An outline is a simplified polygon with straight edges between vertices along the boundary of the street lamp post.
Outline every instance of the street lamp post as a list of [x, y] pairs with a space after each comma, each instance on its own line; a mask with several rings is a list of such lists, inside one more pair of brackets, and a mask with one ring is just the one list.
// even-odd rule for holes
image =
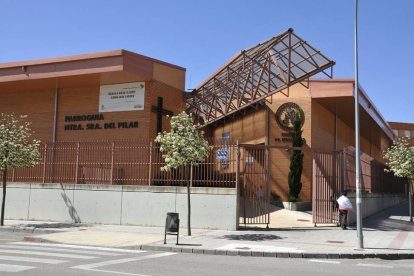
[[358, 0], [355, 0], [355, 18], [354, 33], [355, 37], [354, 39], [355, 45], [354, 49], [355, 53], [355, 83], [354, 87], [355, 101], [355, 163], [356, 185], [356, 198], [357, 228], [358, 246], [360, 249], [364, 248], [363, 243], [362, 218], [362, 209], [361, 211], [362, 203], [361, 192], [360, 169], [360, 136], [359, 113], [359, 92], [358, 69]]

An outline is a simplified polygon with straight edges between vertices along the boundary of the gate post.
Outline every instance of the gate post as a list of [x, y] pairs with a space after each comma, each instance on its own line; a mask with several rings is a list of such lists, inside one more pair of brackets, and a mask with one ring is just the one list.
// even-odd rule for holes
[[240, 149], [239, 140], [237, 140], [236, 143], [236, 189], [240, 188], [239, 187], [239, 185], [240, 175], [239, 177], [240, 169]]
[[149, 145], [149, 161], [148, 178], [148, 186], [151, 186], [151, 182], [152, 168], [152, 154], [153, 142], [151, 141]]
[[312, 220], [313, 218], [314, 227], [316, 227], [316, 215], [318, 211], [317, 200], [317, 186], [316, 167], [315, 154], [316, 154], [313, 150], [312, 152], [313, 157], [312, 164], [312, 186], [311, 184], [312, 190]]
[[42, 183], [45, 183], [46, 177], [46, 167], [47, 161], [46, 163], [47, 159], [47, 145], [49, 144], [45, 143], [44, 148], [44, 155], [43, 166], [42, 179]]
[[269, 229], [270, 219], [270, 162], [269, 158], [270, 156], [269, 147], [267, 144], [265, 151], [265, 186], [266, 184], [265, 193], [265, 204], [267, 215], [267, 224], [266, 229]]
[[110, 184], [113, 185], [114, 183], [114, 158], [115, 144], [116, 143], [112, 142], [111, 147], [111, 163], [110, 180]]
[[240, 209], [239, 211], [240, 203], [239, 205], [240, 197], [240, 190], [241, 192], [240, 183], [240, 149], [239, 140], [236, 140], [236, 181], [235, 185], [236, 189], [236, 228], [237, 231], [239, 228], [240, 216], [239, 218]]
[[76, 155], [75, 172], [75, 184], [78, 184], [79, 174], [79, 154], [80, 148], [80, 144], [78, 141], [76, 151]]

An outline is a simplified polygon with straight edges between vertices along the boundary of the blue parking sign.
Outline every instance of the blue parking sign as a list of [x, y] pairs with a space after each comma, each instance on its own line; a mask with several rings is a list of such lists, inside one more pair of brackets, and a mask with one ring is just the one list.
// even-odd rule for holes
[[228, 152], [227, 150], [221, 150], [217, 151], [216, 155], [216, 159], [219, 160], [227, 160], [228, 158], [229, 153]]

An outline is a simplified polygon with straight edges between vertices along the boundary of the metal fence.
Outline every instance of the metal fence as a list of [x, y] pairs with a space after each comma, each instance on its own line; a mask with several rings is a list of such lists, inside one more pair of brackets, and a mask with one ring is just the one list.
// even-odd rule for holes
[[267, 170], [268, 164], [269, 147], [258, 145], [241, 145], [240, 152], [240, 173], [241, 177], [240, 182], [240, 223], [245, 225], [252, 224], [265, 224], [268, 226], [270, 222], [270, 200], [269, 171]]
[[[354, 192], [356, 190], [355, 179], [355, 153], [351, 147], [342, 151], [333, 152], [313, 151], [313, 180], [312, 203], [313, 223], [334, 223], [338, 222], [338, 215], [335, 207], [335, 202], [343, 190]], [[404, 194], [407, 179], [394, 176], [393, 172], [388, 172], [385, 165], [375, 160], [371, 157], [363, 154], [361, 157], [361, 191], [365, 193], [373, 193]]]
[[[83, 184], [143, 185], [184, 186], [189, 180], [193, 187], [236, 187], [236, 144], [213, 144], [210, 156], [200, 164], [167, 172], [160, 170], [165, 164], [158, 146], [154, 143], [145, 143], [133, 141], [119, 141], [117, 142], [65, 142], [42, 144], [40, 148], [41, 160], [39, 164], [31, 168], [22, 168], [11, 170], [7, 177], [9, 182], [56, 183]], [[219, 158], [220, 153], [225, 158]]]
[[[371, 193], [385, 193], [396, 194], [405, 192], [405, 185], [407, 181], [405, 178], [396, 177], [393, 173], [388, 171], [386, 166], [369, 156], [362, 153], [361, 158], [361, 191]], [[351, 191], [355, 191], [356, 187], [355, 180], [355, 153], [353, 148], [349, 148], [340, 153], [345, 170], [345, 176], [342, 187], [347, 190]]]

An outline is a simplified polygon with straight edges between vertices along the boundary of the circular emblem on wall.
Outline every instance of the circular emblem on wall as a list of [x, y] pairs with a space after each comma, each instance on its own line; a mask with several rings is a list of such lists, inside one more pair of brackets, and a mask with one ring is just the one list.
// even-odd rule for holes
[[280, 128], [286, 131], [292, 131], [293, 129], [293, 125], [295, 113], [295, 110], [299, 110], [302, 120], [302, 127], [303, 125], [305, 120], [305, 116], [303, 111], [300, 107], [300, 106], [295, 103], [291, 102], [288, 102], [283, 104], [276, 110], [275, 117], [277, 123]]

